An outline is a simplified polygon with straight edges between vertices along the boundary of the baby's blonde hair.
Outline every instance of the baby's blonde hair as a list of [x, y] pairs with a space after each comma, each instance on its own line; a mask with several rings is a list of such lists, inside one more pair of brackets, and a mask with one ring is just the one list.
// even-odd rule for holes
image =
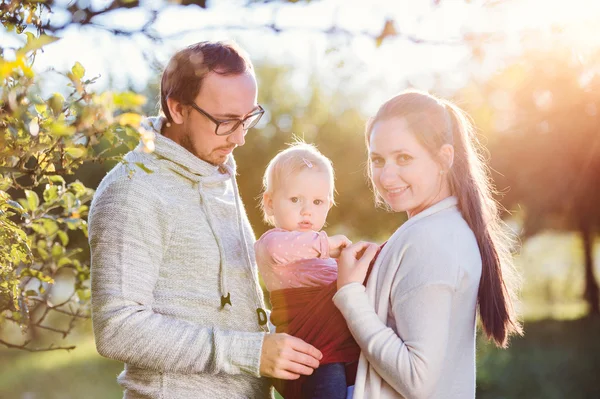
[[272, 195], [282, 181], [299, 172], [306, 169], [327, 173], [330, 181], [330, 188], [329, 199], [332, 205], [335, 205], [334, 196], [334, 172], [332, 162], [313, 145], [299, 140], [288, 145], [289, 147], [279, 152], [269, 163], [265, 171], [263, 178], [263, 190], [260, 199], [260, 207], [262, 211], [264, 221], [270, 225], [274, 225], [274, 220], [272, 216], [268, 216], [265, 209], [264, 194]]

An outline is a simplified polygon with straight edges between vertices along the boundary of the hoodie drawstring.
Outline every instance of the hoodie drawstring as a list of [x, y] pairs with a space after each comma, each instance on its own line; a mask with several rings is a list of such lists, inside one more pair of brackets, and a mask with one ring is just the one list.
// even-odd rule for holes
[[[231, 177], [234, 192], [236, 212], [236, 219], [243, 249], [247, 265], [255, 285], [256, 301], [255, 299], [257, 317], [259, 326], [265, 331], [268, 332], [267, 314], [263, 307], [262, 296], [262, 292], [260, 292], [260, 285], [252, 266], [252, 261], [244, 231], [242, 218], [241, 205], [239, 197], [239, 192], [233, 171], [224, 165]], [[227, 286], [227, 269], [224, 263], [225, 255], [223, 245], [215, 228], [209, 203], [205, 195], [203, 188], [202, 181], [197, 181], [198, 189], [201, 199], [203, 209], [209, 225], [217, 243], [220, 257], [219, 268], [220, 279], [221, 309], [225, 309], [226, 305], [232, 306], [231, 295]]]
[[260, 289], [260, 285], [256, 274], [253, 269], [252, 264], [253, 266], [250, 253], [244, 232], [240, 196], [234, 171], [225, 165], [224, 165], [231, 177], [234, 193], [236, 207], [237, 221], [243, 248], [246, 258], [247, 265], [254, 282], [255, 290], [257, 298], [256, 302], [257, 306], [256, 310], [259, 324], [266, 332], [268, 332], [267, 315], [263, 307], [262, 292]]
[[232, 307], [230, 294], [228, 291], [226, 283], [227, 282], [226, 275], [226, 268], [224, 265], [225, 256], [223, 246], [215, 228], [212, 218], [212, 214], [209, 203], [206, 199], [201, 181], [197, 181], [198, 189], [201, 199], [203, 209], [209, 225], [217, 243], [220, 258], [219, 265], [220, 282], [221, 304], [221, 309], [224, 309], [228, 303]]

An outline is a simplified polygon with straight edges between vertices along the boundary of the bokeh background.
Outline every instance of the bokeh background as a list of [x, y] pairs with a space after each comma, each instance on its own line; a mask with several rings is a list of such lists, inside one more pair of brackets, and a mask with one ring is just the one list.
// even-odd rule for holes
[[[518, 238], [514, 257], [522, 279], [520, 310], [525, 328], [525, 337], [513, 339], [509, 350], [498, 350], [479, 337], [477, 355], [477, 397], [487, 398], [600, 398], [600, 302], [598, 297], [600, 204], [600, 4], [594, 1], [462, 0], [294, 0], [199, 1], [189, 0], [47, 0], [27, 1], [5, 0], [0, 7], [2, 21], [0, 75], [3, 80], [0, 107], [0, 219], [3, 228], [0, 279], [0, 398], [121, 398], [116, 378], [123, 365], [96, 354], [89, 317], [89, 264], [85, 220], [90, 197], [103, 176], [136, 141], [140, 116], [157, 114], [159, 73], [176, 49], [203, 40], [236, 40], [250, 55], [256, 69], [260, 103], [268, 112], [235, 153], [242, 196], [257, 237], [266, 231], [257, 204], [266, 163], [297, 136], [315, 145], [334, 162], [338, 205], [331, 211], [326, 231], [382, 243], [406, 218], [375, 207], [365, 174], [364, 124], [382, 102], [405, 88], [422, 89], [453, 100], [471, 115], [484, 145], [507, 223]], [[18, 255], [17, 235], [18, 228], [28, 237], [29, 258]], [[63, 153], [53, 161], [46, 159], [60, 147]]]

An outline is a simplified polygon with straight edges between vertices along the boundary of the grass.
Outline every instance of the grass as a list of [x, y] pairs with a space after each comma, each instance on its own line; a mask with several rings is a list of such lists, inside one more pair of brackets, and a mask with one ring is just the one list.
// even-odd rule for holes
[[501, 350], [488, 345], [479, 345], [477, 369], [477, 398], [577, 399], [592, 398], [600, 398], [600, 385], [597, 381], [600, 370], [600, 319], [584, 319], [564, 321], [548, 320], [525, 323], [525, 337], [512, 340], [509, 350]]
[[[554, 321], [550, 320], [531, 322], [525, 325], [526, 337], [513, 340], [509, 350], [499, 350], [481, 341], [478, 346], [477, 383], [478, 387], [477, 398], [491, 399], [512, 398], [542, 399], [579, 399], [600, 397], [600, 385], [595, 381], [600, 372], [600, 320], [580, 319], [568, 321]], [[0, 351], [0, 398], [13, 399], [101, 399], [122, 398], [122, 392], [116, 381], [116, 376], [124, 369], [121, 363], [102, 358], [97, 354], [91, 337], [77, 344], [77, 349], [70, 352], [63, 351], [39, 353], [24, 353], [13, 351]]]
[[11, 352], [12, 359], [5, 359], [6, 352], [1, 352], [2, 359], [0, 363], [0, 398], [21, 399], [77, 399], [81, 398], [94, 399], [122, 398], [122, 391], [116, 382], [116, 377], [123, 369], [122, 363], [106, 359], [97, 354], [92, 338], [79, 343], [74, 351], [59, 351], [35, 353], [20, 353], [16, 356]]

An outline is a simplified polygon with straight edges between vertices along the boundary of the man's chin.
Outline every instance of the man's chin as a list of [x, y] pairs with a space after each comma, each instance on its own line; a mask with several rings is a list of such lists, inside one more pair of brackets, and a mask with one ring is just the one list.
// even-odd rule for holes
[[207, 162], [213, 165], [217, 166], [225, 163], [228, 157], [228, 155], [224, 155], [226, 156], [214, 156], [209, 159], [205, 160]]

